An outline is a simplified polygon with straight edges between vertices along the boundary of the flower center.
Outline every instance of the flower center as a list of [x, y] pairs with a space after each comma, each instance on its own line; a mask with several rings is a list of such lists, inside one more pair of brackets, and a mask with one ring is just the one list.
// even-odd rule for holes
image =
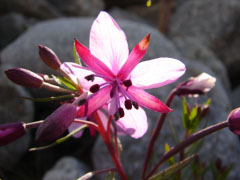
[[[112, 78], [97, 74], [93, 74], [85, 77], [86, 80], [95, 82], [94, 81], [95, 77], [99, 77], [105, 79], [106, 82], [105, 82], [101, 84], [95, 84], [90, 87], [90, 92], [95, 93], [104, 88], [111, 86], [111, 90], [109, 96], [110, 94], [111, 100], [111, 105], [114, 111], [113, 115], [115, 120], [117, 120], [120, 118], [124, 117], [125, 115], [124, 109], [121, 106], [123, 100], [124, 98], [124, 103], [125, 109], [130, 110], [132, 109], [132, 105], [135, 109], [138, 109], [139, 107], [137, 103], [131, 96], [128, 92], [128, 88], [132, 86], [132, 81], [129, 79], [123, 80], [123, 81], [117, 78], [118, 77]], [[91, 97], [92, 96], [88, 97], [91, 98]]]

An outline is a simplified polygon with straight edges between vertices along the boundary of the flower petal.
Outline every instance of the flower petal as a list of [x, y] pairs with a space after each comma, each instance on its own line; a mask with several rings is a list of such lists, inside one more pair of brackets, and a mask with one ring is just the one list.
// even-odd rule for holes
[[112, 17], [106, 12], [102, 11], [98, 16], [94, 22], [91, 28], [90, 35], [90, 49], [91, 53], [105, 64], [116, 74], [127, 59], [129, 54], [128, 45], [125, 34], [118, 25]]
[[170, 58], [157, 58], [159, 59], [155, 59], [142, 62], [138, 64], [131, 74], [130, 77], [134, 86], [138, 87], [142, 89], [147, 89], [159, 87], [166, 85], [175, 81], [181, 76], [184, 74], [185, 70], [185, 65], [181, 62], [178, 60]]
[[141, 89], [136, 88], [131, 86], [132, 87], [128, 88], [128, 92], [135, 101], [141, 106], [143, 106], [154, 111], [160, 112], [163, 113], [167, 113], [172, 111], [172, 109], [171, 109], [163, 103], [158, 99], [150, 94]]
[[79, 84], [80, 81], [80, 85], [86, 90], [89, 90], [90, 87], [95, 84], [101, 84], [105, 82], [102, 78], [94, 77], [94, 81], [89, 81], [85, 79], [86, 76], [94, 74], [93, 72], [87, 69], [87, 68], [74, 63], [66, 62], [61, 65], [60, 69], [67, 73], [67, 74], [72, 81], [76, 84]]
[[77, 115], [77, 117], [82, 118], [80, 117], [88, 116], [98, 109], [104, 105], [108, 102], [110, 98], [110, 94], [111, 88], [109, 85], [108, 87], [106, 87], [93, 94], [92, 95], [92, 96], [87, 102], [79, 108]]
[[147, 50], [149, 45], [150, 35], [149, 33], [148, 35], [141, 40], [133, 49], [130, 54], [126, 62], [120, 70], [118, 74], [118, 77], [123, 80], [128, 77], [128, 76], [139, 62], [145, 54]]
[[94, 56], [91, 53], [88, 48], [85, 47], [85, 46], [75, 39], [75, 44], [76, 50], [78, 54], [81, 59], [90, 69], [96, 73], [104, 75], [109, 77], [113, 77], [113, 73], [112, 72], [104, 63]]
[[139, 109], [132, 108], [131, 110], [127, 110], [125, 107], [123, 102], [121, 102], [121, 107], [124, 109], [125, 115], [117, 121], [116, 122], [118, 130], [118, 132], [125, 134], [129, 134], [131, 137], [135, 138], [139, 138], [143, 136], [146, 132], [148, 128], [147, 117], [145, 112], [140, 106]]

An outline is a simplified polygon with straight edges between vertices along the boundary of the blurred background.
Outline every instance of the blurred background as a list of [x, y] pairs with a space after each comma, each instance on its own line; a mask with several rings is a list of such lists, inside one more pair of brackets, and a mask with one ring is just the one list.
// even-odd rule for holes
[[[217, 85], [205, 99], [212, 98], [211, 110], [206, 119], [211, 124], [225, 120], [230, 110], [240, 106], [240, 0], [152, 0], [152, 5], [148, 8], [145, 0], [0, 0], [0, 123], [20, 121], [29, 122], [44, 119], [59, 106], [59, 102], [43, 103], [35, 103], [25, 100], [19, 97], [48, 97], [57, 94], [42, 90], [28, 89], [15, 85], [6, 79], [4, 70], [14, 67], [22, 67], [38, 73], [44, 73], [50, 75], [54, 73], [41, 61], [38, 55], [38, 44], [42, 44], [54, 50], [61, 61], [73, 61], [73, 41], [74, 37], [88, 47], [89, 33], [92, 23], [101, 10], [108, 11], [126, 33], [130, 49], [146, 35], [151, 32], [151, 38], [149, 50], [143, 60], [153, 59], [159, 57], [171, 57], [179, 59], [187, 65], [187, 71], [182, 80], [188, 77], [198, 75], [202, 72], [206, 72], [217, 78]], [[0, 179], [7, 180], [38, 180], [42, 179], [49, 180], [68, 180], [75, 179], [90, 170], [112, 167], [112, 163], [100, 138], [93, 136], [86, 130], [82, 138], [78, 139], [73, 138], [63, 144], [46, 150], [34, 152], [28, 152], [28, 148], [40, 146], [34, 142], [34, 129], [17, 141], [5, 147], [0, 147]], [[234, 164], [234, 168], [227, 179], [239, 179], [240, 155], [240, 146], [238, 137], [225, 130], [210, 137], [205, 141], [204, 150], [200, 152], [203, 162], [209, 163], [210, 156], [213, 162], [220, 158], [226, 167]], [[141, 166], [146, 148], [146, 144], [158, 114], [148, 112], [149, 122], [149, 131], [142, 139], [134, 140], [129, 137], [122, 137], [122, 144], [125, 149], [123, 153], [123, 163], [130, 179], [140, 179], [136, 174], [140, 174]], [[169, 116], [172, 121], [172, 127], [182, 129], [181, 120], [181, 105], [179, 101], [174, 104], [174, 114]], [[171, 137], [170, 126], [166, 125], [159, 139], [159, 155], [164, 151], [162, 147], [166, 140], [174, 146], [174, 141]], [[150, 90], [154, 95], [164, 101], [170, 91], [177, 83], [157, 90]], [[178, 131], [179, 137], [184, 136]], [[209, 179], [215, 179], [210, 174]]]

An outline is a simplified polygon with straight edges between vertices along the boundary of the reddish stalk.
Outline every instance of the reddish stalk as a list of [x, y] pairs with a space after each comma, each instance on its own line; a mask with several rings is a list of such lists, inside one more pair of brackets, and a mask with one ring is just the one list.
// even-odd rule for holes
[[109, 135], [108, 137], [107, 131], [105, 131], [104, 127], [100, 118], [98, 114], [96, 113], [97, 112], [93, 113], [94, 118], [96, 119], [99, 126], [99, 132], [103, 139], [105, 143], [112, 158], [113, 162], [114, 162], [118, 172], [122, 180], [127, 180], [127, 178], [124, 171], [118, 155], [115, 151], [115, 150], [111, 142], [111, 139]]
[[[154, 129], [149, 142], [147, 151], [144, 163], [142, 174], [142, 180], [145, 177], [148, 166], [152, 153], [154, 149], [155, 143], [159, 135], [166, 118], [167, 114], [168, 113], [161, 114], [158, 121], [157, 120], [157, 124]], [[170, 106], [176, 94], [176, 89], [173, 89], [168, 96], [166, 101], [166, 105], [169, 106]]]
[[195, 142], [210, 134], [222, 129], [228, 127], [228, 120], [221, 122], [208, 127], [197, 132], [192, 135], [187, 139], [184, 140], [180, 143], [170, 149], [170, 151], [169, 151], [162, 156], [159, 161], [154, 168], [145, 179], [146, 180], [153, 175], [156, 170], [167, 160], [171, 157], [180, 152], [185, 148]]

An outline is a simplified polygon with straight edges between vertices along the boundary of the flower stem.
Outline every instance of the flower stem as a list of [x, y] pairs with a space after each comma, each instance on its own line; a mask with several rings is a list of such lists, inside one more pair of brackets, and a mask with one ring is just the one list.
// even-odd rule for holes
[[188, 138], [184, 140], [180, 143], [173, 147], [161, 157], [161, 158], [154, 168], [145, 179], [147, 179], [152, 176], [155, 171], [167, 160], [174, 155], [180, 152], [185, 148], [198, 140], [208, 135], [224, 128], [228, 127], [228, 120], [221, 122], [208, 127], [197, 132], [192, 135]]
[[127, 178], [124, 171], [121, 163], [120, 160], [118, 153], [117, 154], [114, 148], [112, 143], [111, 142], [111, 138], [108, 134], [104, 127], [100, 118], [97, 112], [96, 111], [93, 115], [94, 117], [97, 121], [97, 123], [99, 127], [99, 132], [103, 139], [107, 147], [113, 161], [122, 180], [127, 180]]
[[44, 120], [42, 120], [38, 121], [29, 123], [27, 123], [25, 125], [27, 129], [34, 128], [38, 127], [40, 124], [44, 122]]
[[77, 93], [71, 90], [65, 89], [55, 85], [49, 83], [43, 82], [42, 88], [44, 88], [52, 91], [64, 93], [71, 93], [69, 94]]
[[[168, 113], [164, 113], [163, 115], [162, 113], [157, 123], [157, 124], [154, 129], [149, 142], [147, 151], [144, 163], [142, 175], [142, 179], [144, 179], [148, 166], [149, 162], [151, 158], [152, 153], [154, 149], [154, 146], [158, 136], [159, 136], [161, 130], [166, 118], [167, 114]], [[177, 89], [173, 89], [168, 96], [166, 101], [166, 105], [169, 106], [170, 106], [176, 94]]]

